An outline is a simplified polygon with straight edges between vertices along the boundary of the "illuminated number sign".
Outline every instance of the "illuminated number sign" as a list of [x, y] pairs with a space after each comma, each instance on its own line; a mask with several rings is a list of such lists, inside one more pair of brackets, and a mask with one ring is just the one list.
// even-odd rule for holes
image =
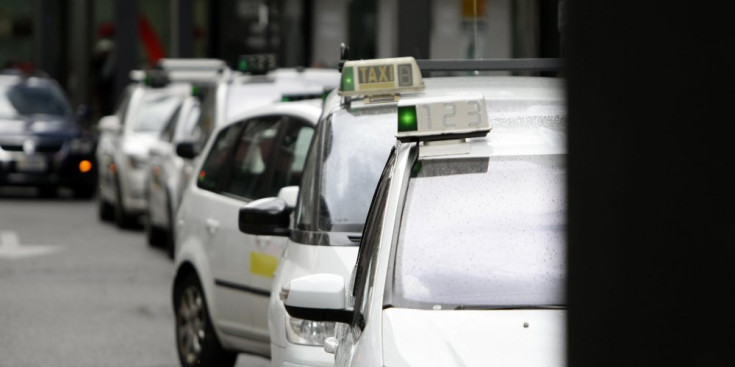
[[469, 97], [449, 97], [430, 98], [401, 102], [398, 107], [398, 136], [427, 136], [447, 134], [459, 134], [486, 131], [490, 130], [484, 97], [480, 96], [473, 96]]

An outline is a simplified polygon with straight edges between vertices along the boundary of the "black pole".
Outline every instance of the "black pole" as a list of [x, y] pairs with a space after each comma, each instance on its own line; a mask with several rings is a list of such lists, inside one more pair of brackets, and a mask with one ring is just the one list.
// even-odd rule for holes
[[173, 15], [178, 17], [176, 33], [178, 49], [178, 57], [183, 58], [192, 58], [194, 55], [194, 4], [193, 0], [178, 0], [178, 14]]
[[114, 54], [116, 65], [116, 73], [114, 95], [114, 100], [117, 101], [124, 89], [130, 82], [129, 75], [130, 71], [138, 67], [138, 5], [137, 0], [115, 0], [114, 6], [115, 14], [115, 49]]

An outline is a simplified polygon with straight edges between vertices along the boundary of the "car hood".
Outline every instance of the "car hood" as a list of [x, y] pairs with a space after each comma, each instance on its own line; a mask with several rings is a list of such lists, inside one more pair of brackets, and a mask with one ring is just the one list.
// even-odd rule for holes
[[73, 137], [81, 135], [81, 128], [72, 117], [66, 116], [44, 115], [34, 115], [30, 116], [0, 117], [0, 134], [7, 135], [28, 135], [51, 136]]
[[383, 311], [383, 343], [384, 365], [388, 367], [409, 366], [480, 366], [484, 367], [501, 366], [539, 366], [558, 367], [565, 366], [565, 310], [480, 310], [440, 311], [388, 308]]

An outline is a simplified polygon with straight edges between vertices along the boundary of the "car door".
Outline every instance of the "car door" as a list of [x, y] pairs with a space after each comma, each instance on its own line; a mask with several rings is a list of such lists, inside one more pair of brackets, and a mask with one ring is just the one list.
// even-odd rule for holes
[[209, 234], [211, 267], [215, 285], [216, 308], [220, 330], [240, 337], [265, 341], [269, 340], [266, 321], [266, 309], [270, 286], [277, 261], [285, 245], [285, 238], [258, 237], [239, 232], [238, 219], [239, 209], [250, 201], [265, 197], [277, 195], [281, 187], [291, 184], [299, 178], [300, 168], [294, 153], [294, 148], [300, 141], [304, 152], [312, 135], [302, 132], [301, 125], [313, 130], [308, 124], [289, 117], [276, 115], [256, 117], [242, 122], [243, 129], [230, 155], [217, 190], [218, 196], [207, 204], [211, 209], [204, 222]]

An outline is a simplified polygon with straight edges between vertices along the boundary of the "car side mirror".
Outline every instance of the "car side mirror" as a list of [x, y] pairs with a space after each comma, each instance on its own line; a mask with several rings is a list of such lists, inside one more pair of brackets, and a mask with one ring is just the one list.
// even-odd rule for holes
[[109, 115], [101, 118], [98, 124], [98, 130], [103, 132], [114, 133], [118, 133], [122, 127], [120, 123], [119, 118], [115, 115]]
[[240, 231], [247, 234], [259, 235], [290, 236], [290, 215], [295, 206], [298, 195], [298, 186], [283, 187], [279, 192], [278, 197], [263, 198], [252, 202], [240, 209], [239, 213], [238, 222]]
[[176, 143], [176, 154], [181, 157], [187, 159], [193, 159], [199, 155], [200, 151], [198, 143], [193, 141], [183, 141]]
[[335, 274], [319, 273], [297, 278], [282, 286], [281, 293], [286, 311], [292, 317], [309, 320], [348, 323], [352, 321], [353, 312], [345, 308], [345, 282], [343, 276]]

